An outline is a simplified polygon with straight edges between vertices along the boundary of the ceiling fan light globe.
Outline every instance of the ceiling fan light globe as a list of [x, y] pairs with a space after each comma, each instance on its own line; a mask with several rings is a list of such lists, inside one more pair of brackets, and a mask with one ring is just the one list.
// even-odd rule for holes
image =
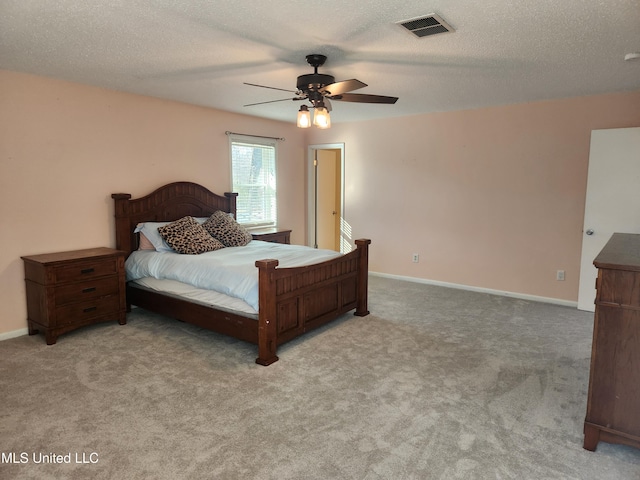
[[298, 112], [297, 121], [297, 127], [302, 128], [307, 128], [311, 127], [311, 118], [310, 113], [307, 106], [303, 105]]
[[319, 122], [316, 126], [321, 129], [327, 129], [331, 127], [330, 115], [327, 115], [325, 121], [323, 121]]
[[324, 129], [329, 128], [331, 124], [330, 117], [328, 110], [324, 107], [316, 107], [314, 111], [314, 117], [313, 124], [319, 128]]

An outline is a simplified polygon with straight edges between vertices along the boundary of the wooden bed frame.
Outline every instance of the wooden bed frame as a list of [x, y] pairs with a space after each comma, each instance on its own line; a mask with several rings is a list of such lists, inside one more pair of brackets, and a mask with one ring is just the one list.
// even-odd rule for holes
[[[293, 268], [278, 268], [278, 259], [266, 259], [255, 262], [259, 272], [259, 311], [257, 319], [203, 305], [127, 284], [127, 306], [134, 305], [258, 345], [258, 356], [256, 363], [267, 366], [278, 360], [276, 352], [278, 346], [328, 322], [353, 309], [358, 316], [367, 316], [368, 272], [368, 239], [355, 240], [357, 249], [335, 259], [312, 265]], [[235, 214], [237, 193], [226, 193], [222, 197], [197, 184], [188, 182], [177, 182], [163, 186], [146, 196], [136, 199], [125, 193], [112, 194], [115, 204], [116, 248], [129, 254], [138, 248], [138, 235], [133, 232], [138, 223], [148, 221], [174, 221], [184, 216], [207, 217], [219, 210]]]

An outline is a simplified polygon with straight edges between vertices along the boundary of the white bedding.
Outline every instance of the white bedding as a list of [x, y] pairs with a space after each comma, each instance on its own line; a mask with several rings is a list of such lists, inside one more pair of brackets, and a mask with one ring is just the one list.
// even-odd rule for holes
[[213, 290], [242, 300], [255, 310], [258, 311], [258, 270], [254, 263], [258, 260], [269, 259], [278, 259], [280, 268], [303, 266], [318, 263], [340, 256], [340, 253], [330, 250], [315, 249], [303, 246], [281, 244], [254, 240], [244, 247], [230, 247], [197, 255], [185, 255], [172, 252], [159, 252], [147, 250], [133, 251], [126, 261], [127, 280], [136, 280], [147, 277], [174, 280], [191, 285], [199, 289]]

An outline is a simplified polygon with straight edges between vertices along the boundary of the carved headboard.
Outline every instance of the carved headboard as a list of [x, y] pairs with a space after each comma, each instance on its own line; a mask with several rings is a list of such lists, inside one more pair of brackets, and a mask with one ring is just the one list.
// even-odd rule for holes
[[161, 187], [150, 194], [137, 199], [131, 199], [132, 195], [125, 193], [115, 193], [111, 195], [115, 203], [116, 239], [116, 248], [129, 253], [138, 248], [138, 235], [133, 232], [138, 223], [149, 221], [159, 222], [168, 221], [174, 221], [185, 216], [202, 217], [208, 217], [218, 210], [224, 211], [236, 215], [236, 201], [237, 193], [231, 193], [227, 192], [222, 196], [215, 194], [199, 184], [188, 182], [174, 182]]

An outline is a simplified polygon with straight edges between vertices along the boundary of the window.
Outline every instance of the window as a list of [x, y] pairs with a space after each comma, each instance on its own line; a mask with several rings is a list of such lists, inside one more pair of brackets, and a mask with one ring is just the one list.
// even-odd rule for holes
[[237, 221], [246, 226], [271, 226], [276, 224], [277, 207], [276, 202], [276, 140], [239, 136], [230, 136], [231, 152], [232, 191], [238, 193], [237, 202]]

